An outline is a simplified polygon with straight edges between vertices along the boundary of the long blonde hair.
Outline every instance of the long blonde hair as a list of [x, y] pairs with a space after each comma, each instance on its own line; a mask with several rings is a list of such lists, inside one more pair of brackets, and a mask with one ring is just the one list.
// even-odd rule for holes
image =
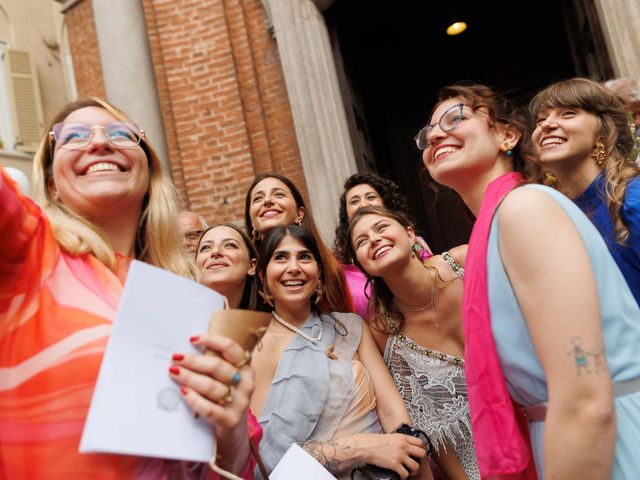
[[585, 78], [574, 78], [554, 83], [539, 93], [532, 99], [529, 109], [534, 117], [545, 108], [579, 108], [594, 115], [597, 119], [600, 127], [599, 138], [605, 147], [606, 157], [603, 166], [608, 210], [614, 225], [615, 236], [618, 243], [624, 244], [629, 236], [629, 230], [622, 217], [622, 208], [629, 181], [640, 174], [640, 170], [631, 156], [635, 143], [625, 105], [622, 99], [601, 84]]
[[[87, 219], [75, 213], [52, 196], [48, 186], [52, 171], [55, 141], [49, 137], [49, 132], [55, 124], [63, 121], [74, 111], [88, 107], [102, 108], [120, 121], [129, 121], [128, 117], [120, 110], [103, 100], [96, 98], [84, 98], [70, 103], [55, 117], [40, 143], [34, 158], [33, 173], [34, 197], [46, 213], [50, 222], [53, 234], [63, 250], [74, 256], [90, 253], [106, 266], [113, 270], [116, 265], [115, 252], [99, 227]], [[163, 170], [160, 160], [143, 135], [140, 145], [148, 159], [150, 179], [148, 190], [143, 202], [135, 243], [135, 258], [184, 276], [193, 277], [193, 268], [182, 252], [181, 240], [177, 226], [177, 196], [169, 175]]]

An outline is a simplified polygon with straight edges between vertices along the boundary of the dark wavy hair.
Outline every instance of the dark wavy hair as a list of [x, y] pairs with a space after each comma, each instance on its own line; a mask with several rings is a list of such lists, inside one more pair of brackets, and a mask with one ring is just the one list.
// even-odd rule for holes
[[332, 252], [322, 240], [311, 214], [311, 210], [306, 206], [302, 194], [292, 181], [285, 176], [275, 173], [266, 173], [257, 176], [247, 190], [245, 201], [245, 229], [249, 236], [252, 237], [257, 250], [262, 251], [261, 245], [264, 240], [260, 237], [255, 238], [252, 234], [253, 227], [250, 216], [251, 196], [255, 186], [266, 178], [274, 178], [282, 182], [291, 192], [297, 207], [304, 207], [304, 215], [301, 222], [301, 226], [309, 231], [314, 239], [319, 239], [317, 242], [320, 253], [319, 257], [324, 265], [323, 274], [326, 280], [324, 293], [329, 303], [335, 307], [334, 311], [345, 312], [354, 312], [353, 304], [342, 269]]
[[[482, 108], [488, 115], [491, 126], [501, 125], [513, 127], [521, 133], [521, 137], [517, 143], [512, 149], [512, 171], [521, 173], [526, 182], [534, 183], [542, 181], [542, 173], [531, 139], [529, 122], [525, 115], [515, 107], [502, 95], [487, 86], [478, 84], [464, 84], [460, 83], [444, 87], [438, 92], [438, 101], [430, 113], [430, 117], [441, 103], [449, 99], [458, 97], [463, 98], [466, 104], [474, 111]], [[430, 180], [426, 167], [423, 173], [425, 179]]]
[[[258, 288], [257, 275], [247, 275], [246, 277], [240, 304], [238, 308], [249, 310], [258, 310], [261, 305], [261, 301], [258, 295]], [[237, 232], [240, 236], [247, 249], [250, 261], [258, 258], [256, 249], [248, 235], [239, 227], [231, 223], [219, 223], [204, 230], [198, 241], [195, 256], [197, 258], [201, 242], [207, 232], [215, 228], [223, 226], [230, 228]]]
[[[259, 251], [258, 262], [258, 270], [261, 277], [265, 278], [267, 268], [272, 259], [273, 253], [284, 238], [289, 236], [297, 240], [311, 252], [318, 265], [320, 273], [320, 281], [323, 286], [323, 291], [326, 291], [325, 267], [320, 252], [319, 243], [310, 231], [298, 225], [288, 225], [274, 228], [267, 234], [262, 243]], [[320, 301], [316, 303], [317, 294], [315, 292], [310, 300], [311, 309], [318, 315], [325, 314], [330, 316], [336, 323], [336, 329], [339, 333], [346, 334], [346, 329], [342, 323], [330, 313], [335, 312], [340, 312], [339, 307], [331, 303], [331, 299], [326, 295], [322, 295]]]
[[340, 262], [344, 264], [352, 263], [352, 259], [349, 251], [349, 246], [350, 242], [347, 235], [347, 231], [349, 227], [349, 219], [347, 213], [347, 193], [353, 188], [359, 185], [366, 184], [372, 187], [380, 196], [386, 208], [403, 212], [408, 212], [407, 199], [400, 191], [399, 186], [394, 182], [390, 180], [373, 173], [356, 173], [348, 178], [344, 184], [344, 190], [340, 198], [339, 215], [339, 222], [335, 230], [335, 238], [333, 248], [334, 253]]
[[538, 93], [530, 102], [529, 109], [534, 118], [545, 108], [579, 108], [596, 116], [600, 127], [599, 137], [605, 146], [606, 158], [602, 166], [605, 177], [605, 190], [608, 210], [613, 222], [617, 242], [624, 244], [629, 236], [629, 230], [622, 217], [622, 208], [629, 181], [640, 174], [640, 170], [635, 162], [635, 158], [631, 158], [635, 143], [634, 136], [630, 127], [630, 120], [623, 99], [599, 83], [585, 78], [573, 78], [555, 83]]

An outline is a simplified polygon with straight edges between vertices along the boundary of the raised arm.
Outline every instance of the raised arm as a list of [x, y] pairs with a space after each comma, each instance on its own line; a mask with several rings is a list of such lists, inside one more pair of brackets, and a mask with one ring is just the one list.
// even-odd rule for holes
[[376, 398], [377, 408], [377, 412], [384, 431], [388, 432], [392, 431], [402, 423], [412, 424], [411, 420], [403, 400], [379, 351], [372, 334], [367, 324], [363, 322], [362, 336], [358, 350], [359, 357], [369, 373], [373, 384]]
[[598, 293], [590, 261], [581, 236], [562, 208], [547, 194], [530, 188], [513, 191], [505, 200], [498, 211], [500, 226], [499, 238], [501, 256], [529, 328], [534, 345], [547, 379], [549, 400], [545, 426], [544, 447], [545, 477], [552, 478], [602, 479], [610, 477], [615, 439], [615, 412], [612, 394], [612, 385], [605, 357], [599, 310]]

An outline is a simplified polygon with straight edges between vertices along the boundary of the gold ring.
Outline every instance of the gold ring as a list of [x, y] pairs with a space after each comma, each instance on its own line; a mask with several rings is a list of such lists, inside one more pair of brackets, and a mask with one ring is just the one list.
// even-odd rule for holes
[[240, 369], [245, 366], [249, 364], [250, 364], [252, 357], [252, 352], [250, 351], [244, 351], [244, 357], [241, 361], [234, 365], [237, 369]]
[[233, 401], [235, 388], [231, 385], [225, 384], [226, 388], [227, 388], [227, 392], [223, 395], [215, 402], [219, 404], [219, 405], [224, 407], [226, 405], [232, 401]]

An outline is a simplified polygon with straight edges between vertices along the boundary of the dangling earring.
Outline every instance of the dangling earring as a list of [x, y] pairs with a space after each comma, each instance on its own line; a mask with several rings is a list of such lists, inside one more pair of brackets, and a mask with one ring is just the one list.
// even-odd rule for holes
[[273, 298], [273, 297], [266, 289], [264, 286], [262, 290], [258, 290], [258, 293], [262, 299], [263, 299], [266, 304], [273, 308], [274, 307]]
[[318, 284], [315, 291], [316, 292], [316, 296], [315, 303], [316, 305], [320, 303], [322, 300], [323, 294], [322, 285], [323, 284], [319, 283]]
[[259, 241], [263, 239], [262, 235], [254, 227], [252, 230], [252, 238], [254, 242], [257, 241]]
[[601, 166], [604, 161], [606, 158], [606, 149], [604, 144], [600, 142], [599, 142], [595, 145], [593, 153], [592, 152], [591, 156], [595, 161], [598, 166]]
[[302, 223], [302, 219], [299, 218], [295, 220], [294, 223], [299, 226], [303, 226], [301, 225]]
[[512, 148], [509, 142], [507, 141], [506, 140], [503, 144], [503, 148], [505, 152], [505, 154], [509, 157], [513, 157], [513, 153]]
[[420, 250], [420, 246], [416, 241], [412, 246], [411, 248], [412, 252], [412, 257], [414, 257], [414, 258], [419, 255]]

